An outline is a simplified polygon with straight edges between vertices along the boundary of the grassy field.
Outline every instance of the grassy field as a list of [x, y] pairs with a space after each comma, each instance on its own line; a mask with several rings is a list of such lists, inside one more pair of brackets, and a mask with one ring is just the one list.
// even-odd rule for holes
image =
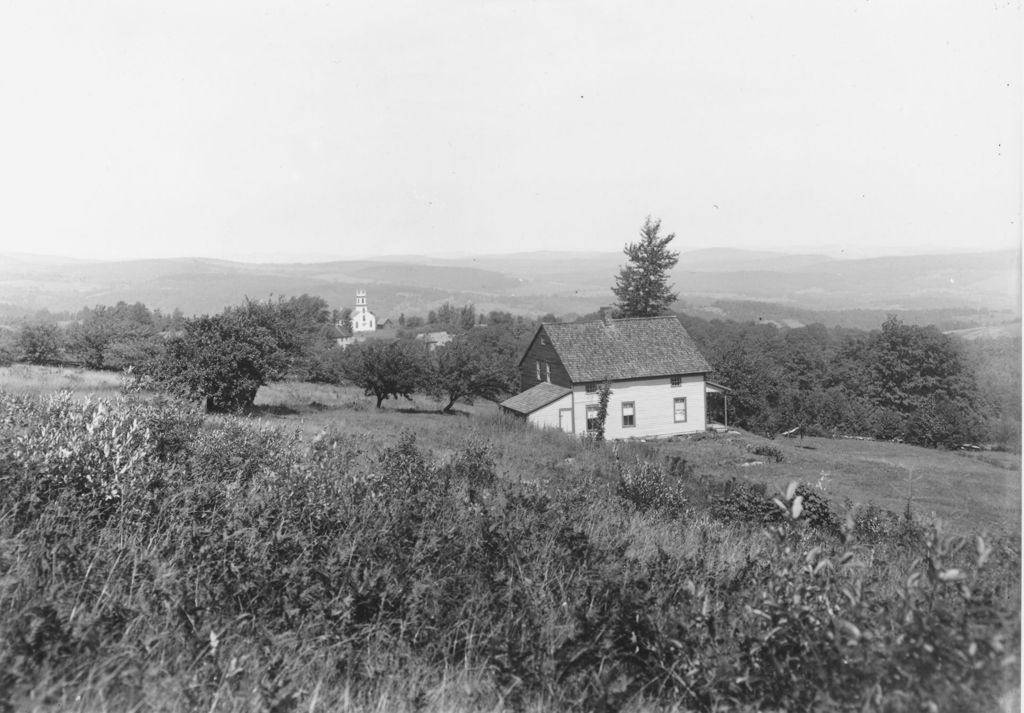
[[[112, 399], [112, 375], [21, 368], [0, 373], [0, 630], [0, 711], [481, 711], [821, 711], [1019, 710], [1020, 537], [957, 538], [920, 525], [932, 512], [958, 530], [1019, 531], [1019, 461], [988, 452], [971, 456], [861, 441], [768, 441], [743, 432], [651, 443], [596, 444], [501, 416], [486, 402], [443, 416], [429, 399], [389, 402], [381, 410], [355, 389], [283, 382], [261, 390], [253, 413], [243, 417], [202, 415], [192, 406], [155, 399]], [[821, 492], [841, 511], [844, 499], [903, 507], [911, 484], [916, 523], [870, 515], [843, 530], [822, 515]], [[785, 514], [758, 490], [729, 484], [735, 481], [764, 484], [784, 502]], [[791, 479], [808, 483], [807, 491], [782, 495]], [[76, 397], [44, 395], [72, 388]]]
[[[836, 503], [874, 504], [901, 514], [910, 500], [913, 515], [926, 521], [940, 521], [956, 531], [982, 531], [1018, 534], [1021, 529], [1021, 456], [1013, 454], [945, 451], [895, 443], [848, 439], [805, 438], [769, 440], [743, 431], [724, 434], [711, 433], [671, 440], [616, 445], [624, 457], [633, 452], [683, 458], [691, 475], [715, 483], [737, 481], [766, 484], [770, 491], [782, 491], [791, 480], [809, 484]], [[403, 431], [412, 431], [437, 458], [443, 459], [468, 440], [495, 443], [494, 431], [501, 428], [495, 404], [483, 400], [471, 405], [460, 404], [452, 414], [438, 413], [438, 403], [422, 396], [386, 402], [381, 410], [357, 388], [298, 382], [282, 382], [260, 388], [255, 419], [299, 431], [309, 438], [328, 428], [357, 439], [366, 451], [392, 444]], [[518, 442], [503, 442], [495, 454], [500, 474], [508, 478], [550, 484], [559, 478], [589, 469], [600, 469], [601, 458], [590, 456], [590, 447], [573, 437], [554, 432], [532, 434]], [[113, 396], [120, 386], [120, 375], [108, 372], [18, 365], [0, 368], [0, 388], [15, 393], [50, 393], [68, 389], [80, 395]], [[781, 463], [752, 453], [759, 445], [777, 448], [783, 456]]]
[[0, 366], [0, 388], [10, 393], [23, 394], [42, 394], [68, 390], [80, 396], [112, 396], [120, 390], [122, 377], [118, 373], [61, 367], [37, 366], [22, 364], [15, 364], [10, 366]]
[[[852, 504], [871, 503], [902, 514], [909, 500], [914, 517], [928, 521], [939, 521], [958, 531], [1021, 532], [1021, 456], [1016, 454], [945, 451], [897, 443], [849, 439], [806, 438], [769, 440], [746, 432], [710, 433], [642, 444], [621, 444], [616, 447], [683, 458], [690, 474], [720, 483], [732, 480], [766, 484], [770, 491], [781, 491], [793, 480], [809, 484], [838, 504], [847, 501]], [[376, 410], [371, 401], [355, 388], [295, 383], [264, 386], [256, 399], [266, 415], [283, 424], [295, 424], [308, 434], [333, 427], [383, 445], [406, 428], [443, 454], [466, 438], [487, 439], [487, 428], [497, 411], [490, 401], [460, 406], [457, 414], [439, 415], [436, 403], [416, 396], [413, 401], [385, 402], [384, 409]], [[586, 447], [574, 438], [548, 432], [546, 448], [525, 447], [499, 454], [499, 463], [508, 477], [550, 481], [554, 474], [587, 466]], [[783, 456], [781, 463], [752, 453], [759, 445], [777, 448]], [[554, 450], [558, 459], [537, 456]]]

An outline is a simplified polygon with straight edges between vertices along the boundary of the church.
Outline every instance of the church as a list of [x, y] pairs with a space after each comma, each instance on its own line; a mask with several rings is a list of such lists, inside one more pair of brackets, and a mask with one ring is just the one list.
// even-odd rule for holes
[[376, 317], [368, 311], [366, 290], [357, 290], [356, 297], [356, 304], [351, 316], [351, 330], [354, 335], [361, 332], [374, 332], [377, 328], [377, 322]]

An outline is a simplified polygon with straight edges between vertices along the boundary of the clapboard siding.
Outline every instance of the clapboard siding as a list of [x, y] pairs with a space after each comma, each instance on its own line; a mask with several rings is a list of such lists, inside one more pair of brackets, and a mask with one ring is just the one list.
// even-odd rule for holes
[[553, 402], [530, 413], [527, 418], [528, 422], [536, 426], [541, 427], [559, 428], [559, 410], [565, 408], [571, 408], [572, 400], [572, 394], [566, 394], [565, 396]]
[[520, 392], [525, 391], [540, 382], [536, 377], [536, 367], [538, 360], [550, 366], [550, 383], [570, 388], [573, 386], [570, 377], [557, 353], [548, 338], [542, 326], [538, 331], [520, 363]]
[[[681, 386], [672, 387], [668, 376], [663, 377], [612, 382], [604, 436], [609, 440], [632, 438], [662, 437], [704, 431], [706, 427], [705, 396], [705, 380], [703, 374], [681, 376]], [[584, 434], [586, 429], [586, 406], [598, 404], [598, 393], [586, 393], [584, 384], [574, 386], [574, 414], [577, 433]], [[622, 426], [622, 406], [623, 402], [633, 402], [635, 407], [635, 426], [631, 428]], [[687, 401], [687, 420], [682, 423], [674, 422], [674, 400], [678, 397], [685, 397]]]

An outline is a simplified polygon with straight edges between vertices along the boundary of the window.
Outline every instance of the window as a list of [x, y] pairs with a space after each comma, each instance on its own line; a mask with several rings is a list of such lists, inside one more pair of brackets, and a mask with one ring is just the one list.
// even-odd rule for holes
[[635, 426], [635, 411], [634, 402], [622, 402], [622, 426], [626, 428]]
[[670, 383], [671, 387], [680, 387], [682, 384], [682, 376], [672, 376], [670, 379]]
[[596, 393], [599, 386], [595, 383], [587, 383], [585, 388], [587, 393]]
[[545, 381], [550, 382], [550, 365], [539, 360], [536, 363], [536, 377], [537, 381]]
[[685, 397], [674, 398], [674, 420], [676, 423], [687, 422], [687, 406]]
[[596, 405], [590, 405], [586, 407], [586, 416], [587, 432], [596, 432], [598, 428], [598, 423], [599, 407]]

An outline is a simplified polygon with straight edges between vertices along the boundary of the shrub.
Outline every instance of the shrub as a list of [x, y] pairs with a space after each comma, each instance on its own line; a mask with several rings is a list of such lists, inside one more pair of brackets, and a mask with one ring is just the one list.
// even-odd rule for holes
[[780, 448], [770, 445], [758, 445], [752, 449], [752, 453], [772, 460], [777, 463], [781, 463], [784, 459], [784, 454]]
[[453, 481], [466, 484], [470, 501], [477, 501], [480, 491], [491, 489], [496, 482], [495, 463], [490, 451], [486, 445], [481, 443], [475, 443], [458, 450], [446, 468], [443, 476], [447, 482]]
[[783, 520], [783, 516], [767, 494], [767, 487], [763, 484], [748, 484], [733, 480], [726, 487], [724, 493], [712, 498], [712, 514], [717, 518], [726, 522], [736, 521], [763, 524], [779, 523]]
[[615, 494], [641, 512], [653, 509], [659, 509], [669, 511], [680, 511], [686, 502], [678, 479], [668, 474], [663, 465], [637, 457], [630, 462], [624, 463], [618, 460], [618, 481]]
[[31, 364], [50, 364], [56, 362], [59, 358], [63, 340], [63, 336], [59, 328], [56, 324], [44, 322], [24, 324], [18, 332], [17, 344], [19, 355], [22, 360]]
[[[446, 466], [434, 466], [411, 432], [374, 453], [342, 432], [326, 431], [307, 443], [294, 434], [242, 419], [212, 418], [199, 427], [194, 408], [127, 400], [115, 410], [66, 399], [21, 398], [0, 395], [0, 710], [47, 709], [293, 710], [318, 707], [428, 708], [442, 694], [448, 707], [583, 710], [922, 710], [940, 704], [954, 710], [992, 711], [1001, 692], [1019, 686], [1019, 545], [952, 538], [927, 529], [912, 547], [895, 540], [850, 545], [815, 530], [826, 501], [794, 484], [775, 504], [762, 489], [734, 483], [715, 506], [771, 510], [757, 529], [665, 516], [658, 510], [680, 481], [639, 457], [618, 466], [625, 489], [615, 499], [590, 476], [573, 476], [548, 487], [498, 478], [490, 449], [481, 442], [461, 443]], [[140, 453], [134, 477], [120, 479], [119, 499], [76, 484], [110, 482], [111, 464]], [[465, 497], [462, 486], [479, 488], [480, 497]], [[162, 455], [153, 444], [172, 443]]]
[[796, 489], [795, 495], [801, 497], [802, 511], [801, 519], [816, 530], [829, 535], [840, 535], [842, 522], [832, 506], [830, 501], [813, 488], [801, 482]]

